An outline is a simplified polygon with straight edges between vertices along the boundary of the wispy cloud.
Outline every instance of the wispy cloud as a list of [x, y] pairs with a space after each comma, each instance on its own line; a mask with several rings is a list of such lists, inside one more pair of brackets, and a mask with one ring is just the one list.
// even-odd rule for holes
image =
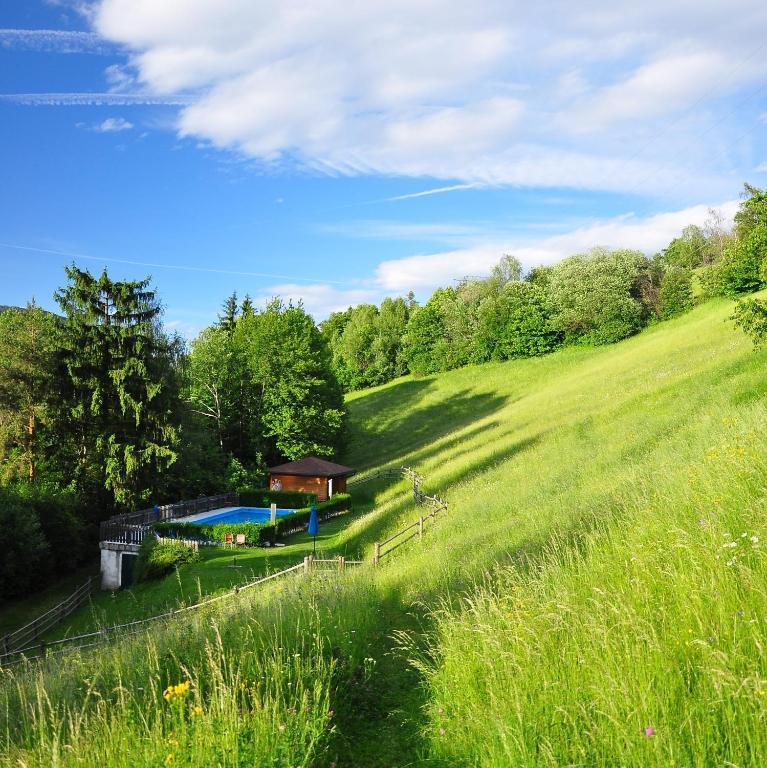
[[93, 127], [97, 132], [106, 133], [112, 133], [130, 130], [134, 127], [133, 123], [121, 117], [110, 117]]
[[[62, 256], [75, 260], [80, 259], [103, 263], [113, 263], [150, 268], [155, 268], [180, 271], [229, 275], [285, 280], [299, 282], [316, 283], [319, 278], [253, 271], [230, 270], [205, 266], [140, 261], [98, 256], [19, 244], [0, 242], [0, 248], [19, 251]], [[323, 282], [335, 285], [349, 285], [350, 282], [327, 280]]]
[[759, 173], [767, 173], [767, 161], [765, 161], [757, 166], [754, 170]]
[[27, 106], [131, 106], [154, 105], [185, 106], [193, 102], [193, 97], [187, 95], [165, 96], [154, 96], [147, 94], [135, 94], [104, 92], [87, 92], [73, 93], [64, 92], [56, 93], [0, 94], [0, 101], [10, 102]]
[[83, 31], [71, 31], [44, 29], [19, 29], [8, 28], [0, 30], [0, 48], [31, 51], [44, 53], [109, 55], [115, 52], [116, 46], [95, 33]]
[[385, 201], [389, 202], [405, 200], [423, 197], [455, 191], [479, 188], [484, 185], [477, 183], [469, 183], [467, 184], [458, 184], [434, 188], [412, 193], [385, 198]]

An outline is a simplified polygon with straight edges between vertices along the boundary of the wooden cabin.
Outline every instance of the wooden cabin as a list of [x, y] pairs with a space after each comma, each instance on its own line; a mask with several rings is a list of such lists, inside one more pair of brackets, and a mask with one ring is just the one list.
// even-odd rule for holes
[[302, 459], [277, 466], [269, 469], [269, 486], [271, 490], [280, 491], [295, 491], [316, 494], [319, 502], [326, 501], [337, 492], [347, 492], [347, 478], [356, 473], [354, 469], [313, 456], [309, 456]]

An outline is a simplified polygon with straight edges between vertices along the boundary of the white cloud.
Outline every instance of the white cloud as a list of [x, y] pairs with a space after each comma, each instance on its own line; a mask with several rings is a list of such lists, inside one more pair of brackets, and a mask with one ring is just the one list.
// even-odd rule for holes
[[114, 118], [110, 117], [93, 127], [98, 132], [106, 133], [121, 132], [130, 130], [134, 127], [132, 123], [121, 117]]
[[364, 287], [344, 289], [322, 283], [303, 285], [292, 283], [271, 286], [269, 291], [255, 297], [253, 301], [256, 306], [261, 306], [277, 295], [285, 301], [290, 301], [294, 303], [303, 302], [305, 308], [318, 322], [324, 319], [332, 312], [342, 311], [356, 304], [380, 301], [382, 291], [378, 288], [368, 288]]
[[649, 117], [680, 111], [710, 91], [712, 84], [727, 67], [724, 55], [712, 50], [663, 57], [643, 65], [622, 81], [605, 87], [576, 107], [573, 111], [562, 116], [563, 123], [581, 130], [596, 131], [615, 123], [629, 120], [639, 121]]
[[[723, 125], [714, 133], [703, 132], [695, 121], [677, 122], [681, 110], [693, 109], [697, 118], [706, 119], [706, 101], [731, 96], [767, 73], [764, 57], [746, 55], [764, 40], [767, 6], [759, 0], [740, 0], [738, 11], [722, 3], [697, 6], [653, 0], [629, 8], [588, 0], [578, 4], [559, 2], [536, 6], [490, 0], [469, 6], [448, 0], [371, 0], [365, 3], [288, 0], [100, 0], [94, 18], [97, 32], [132, 51], [130, 62], [140, 81], [154, 96], [172, 98], [180, 92], [196, 94], [179, 116], [178, 131], [269, 164], [285, 163], [331, 174], [369, 174], [426, 177], [448, 182], [434, 188], [444, 190], [464, 184], [502, 184], [623, 190], [639, 185], [641, 192], [664, 193], [672, 178], [681, 178], [680, 191], [718, 197], [728, 189], [732, 158], [712, 164], [709, 143], [725, 144], [735, 127]], [[666, 141], [658, 141], [658, 119], [675, 120]], [[650, 130], [655, 138], [651, 153], [642, 153]]]
[[94, 32], [44, 29], [0, 29], [0, 48], [48, 53], [70, 54], [75, 53], [80, 54], [85, 53], [106, 55], [115, 53], [115, 47]]
[[[577, 228], [567, 233], [531, 241], [516, 241], [512, 238], [479, 243], [465, 248], [430, 254], [423, 254], [381, 262], [376, 271], [376, 281], [384, 290], [399, 292], [410, 290], [426, 291], [468, 275], [487, 274], [504, 253], [512, 253], [528, 268], [541, 264], [550, 264], [575, 253], [583, 252], [595, 246], [636, 249], [650, 254], [663, 248], [689, 224], [702, 225], [708, 217], [709, 206], [699, 205], [693, 207], [643, 218], [627, 215]], [[738, 200], [732, 200], [717, 206], [727, 221], [731, 221], [738, 207]]]
[[767, 173], [767, 161], [765, 161], [757, 166], [754, 170], [759, 173]]

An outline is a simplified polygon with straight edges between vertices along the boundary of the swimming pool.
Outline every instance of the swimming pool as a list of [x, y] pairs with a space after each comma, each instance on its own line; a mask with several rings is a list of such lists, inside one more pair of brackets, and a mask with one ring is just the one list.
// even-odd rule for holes
[[[268, 523], [270, 519], [270, 508], [240, 507], [241, 508], [230, 509], [220, 512], [212, 512], [211, 514], [203, 516], [196, 516], [196, 519], [189, 521], [195, 524], [204, 524], [209, 525], [225, 523], [229, 524], [248, 523]], [[292, 514], [296, 511], [292, 509], [277, 509], [277, 516], [281, 517]]]

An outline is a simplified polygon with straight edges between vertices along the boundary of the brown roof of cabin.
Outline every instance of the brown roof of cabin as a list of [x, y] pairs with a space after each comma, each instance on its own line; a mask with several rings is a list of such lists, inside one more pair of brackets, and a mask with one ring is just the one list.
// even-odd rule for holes
[[323, 477], [331, 478], [352, 475], [357, 471], [349, 467], [333, 463], [313, 456], [309, 456], [296, 461], [269, 468], [269, 472], [273, 474], [280, 474], [298, 476]]

